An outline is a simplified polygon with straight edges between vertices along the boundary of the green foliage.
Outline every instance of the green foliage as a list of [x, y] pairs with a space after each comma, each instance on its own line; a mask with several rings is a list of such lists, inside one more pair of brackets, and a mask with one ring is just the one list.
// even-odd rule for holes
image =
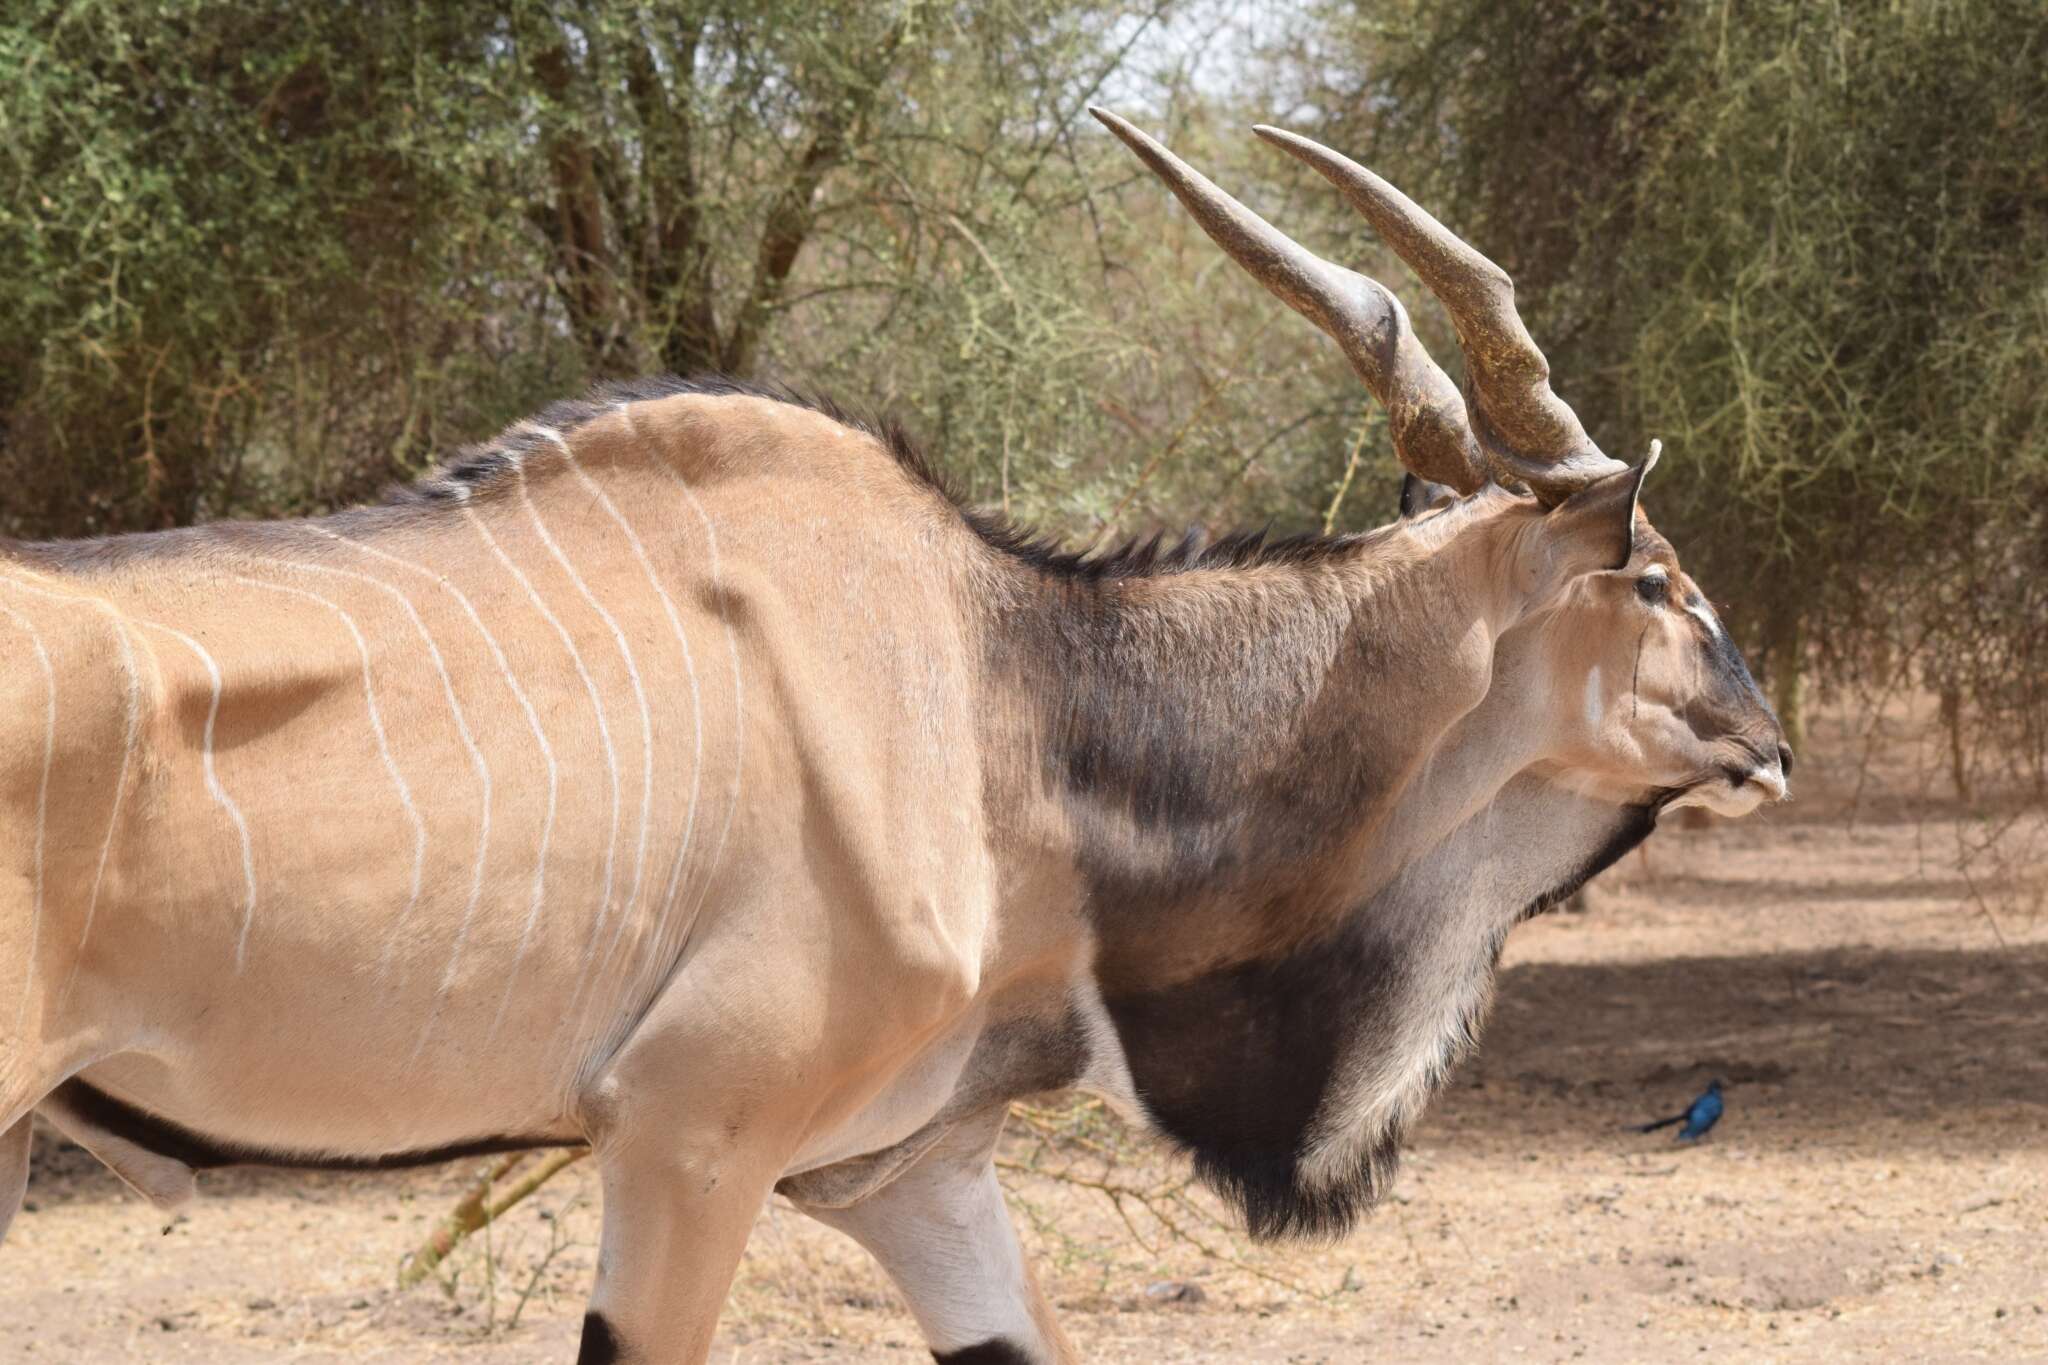
[[1810, 660], [1830, 678], [1891, 681], [1909, 667], [1938, 689], [1960, 689], [2025, 731], [2037, 770], [2042, 756], [2043, 500], [2048, 484], [2048, 29], [2028, 0], [1825, 5], [1776, 0], [1677, 5], [1632, 0], [1455, 0], [1447, 4], [1328, 9], [1324, 34], [1366, 78], [1317, 88], [1336, 137], [1370, 150], [1389, 173], [1440, 197], [1444, 213], [1516, 275], [1529, 319], [1571, 398], [1607, 447], [1633, 453], [1655, 434], [1672, 450], [1651, 494], [1651, 510], [1785, 682]]
[[411, 6], [165, 5], [112, 2], [17, 6], [0, 33], [0, 398], [13, 528], [56, 534], [171, 524], [209, 513], [276, 509], [349, 494], [430, 443], [452, 437], [566, 355], [541, 326], [533, 279], [484, 277], [468, 268], [518, 247], [491, 190], [497, 169], [517, 150], [517, 115], [491, 81], [491, 42], [449, 9]]
[[1052, 450], [1042, 468], [1060, 468], [1112, 424], [1081, 392], [1134, 343], [1077, 288], [1076, 260], [1100, 260], [1094, 191], [1130, 168], [1081, 149], [1086, 104], [1151, 23], [1116, 6], [1058, 0], [963, 4], [782, 0], [666, 6], [582, 3], [314, 6], [36, 0], [0, 21], [0, 455], [12, 488], [0, 530], [65, 535], [306, 508], [359, 497], [593, 377], [662, 370], [777, 371], [863, 399], [900, 403], [958, 446], [955, 464], [1001, 489], [1004, 450]]
[[1376, 164], [1507, 266], [1565, 393], [1612, 452], [1668, 443], [1650, 505], [1789, 697], [1803, 665], [1832, 680], [1923, 680], [2044, 759], [2048, 562], [2048, 36], [2033, 0], [1835, 4], [1739, 0], [1310, 0], [1269, 27], [1285, 40], [1234, 65], [1232, 94], [1194, 90], [1163, 53], [1235, 12], [1217, 0], [1175, 0], [1143, 15], [1097, 0], [700, 0], [658, 5], [609, 0], [288, 7], [273, 0], [20, 0], [0, 23], [0, 533], [73, 534], [310, 509], [360, 497], [596, 376], [701, 367], [780, 376], [904, 415], [970, 496], [1087, 539], [1181, 518], [1353, 527], [1385, 518], [1397, 475], [1377, 415], [1334, 349], [1224, 260], [1152, 179], [1084, 117], [1087, 100], [1111, 92], [1212, 176], [1320, 252], [1381, 275], [1410, 301], [1435, 354], [1456, 365], [1449, 329], [1322, 183], [1244, 133], [1276, 110]]

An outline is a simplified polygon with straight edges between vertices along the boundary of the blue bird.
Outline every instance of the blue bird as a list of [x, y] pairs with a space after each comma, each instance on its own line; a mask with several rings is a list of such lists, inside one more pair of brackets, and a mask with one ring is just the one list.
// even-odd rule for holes
[[1681, 1113], [1634, 1127], [1633, 1131], [1646, 1133], [1679, 1123], [1685, 1124], [1677, 1136], [1679, 1140], [1694, 1141], [1706, 1134], [1719, 1121], [1724, 1111], [1721, 1080], [1716, 1079]]

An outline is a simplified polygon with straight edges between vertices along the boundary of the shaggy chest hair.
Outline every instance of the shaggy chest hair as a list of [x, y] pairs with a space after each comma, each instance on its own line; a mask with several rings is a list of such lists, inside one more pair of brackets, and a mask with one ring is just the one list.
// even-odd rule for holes
[[[1224, 964], [1171, 985], [1105, 990], [1107, 1007], [1147, 1114], [1167, 1136], [1190, 1153], [1202, 1178], [1239, 1207], [1256, 1237], [1339, 1236], [1391, 1186], [1404, 1133], [1459, 1058], [1472, 1047], [1491, 1000], [1495, 969], [1507, 932], [1517, 920], [1553, 907], [1648, 835], [1656, 823], [1653, 806], [1591, 808], [1529, 780], [1517, 782], [1373, 896], [1340, 915], [1325, 934], [1293, 948]], [[1522, 837], [1542, 844], [1538, 857], [1522, 853]]]

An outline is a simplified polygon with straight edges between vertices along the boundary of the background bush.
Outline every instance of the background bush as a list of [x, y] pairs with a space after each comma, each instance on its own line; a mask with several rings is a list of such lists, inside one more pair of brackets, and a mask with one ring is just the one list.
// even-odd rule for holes
[[1377, 417], [1334, 349], [1240, 276], [1083, 110], [1110, 97], [1313, 247], [1384, 276], [1410, 300], [1439, 360], [1457, 365], [1448, 330], [1326, 188], [1242, 134], [1253, 118], [1281, 119], [1371, 161], [1508, 267], [1566, 394], [1610, 452], [1668, 444], [1650, 505], [1760, 662], [1783, 709], [1797, 711], [1802, 681], [1935, 688], [1954, 727], [1993, 754], [2041, 778], [2048, 753], [2048, 433], [2048, 28], [2032, 0], [1652, 3], [1648, 0], [1310, 0], [1250, 7], [1190, 0], [1145, 13], [1078, 0], [438, 4], [18, 0], [0, 26], [0, 530], [18, 536], [74, 535], [311, 510], [359, 498], [597, 376], [709, 368], [790, 379], [904, 415], [972, 496], [1083, 538], [1185, 520], [1350, 528], [1385, 518], [1396, 474]]

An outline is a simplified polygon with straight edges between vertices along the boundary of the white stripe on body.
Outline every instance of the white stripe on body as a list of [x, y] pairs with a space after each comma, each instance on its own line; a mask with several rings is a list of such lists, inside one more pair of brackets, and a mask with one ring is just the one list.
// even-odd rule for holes
[[28, 636], [43, 675], [46, 689], [45, 726], [45, 748], [37, 790], [36, 828], [33, 844], [32, 894], [28, 955], [23, 964], [23, 987], [15, 1018], [12, 1036], [18, 1046], [23, 1038], [27, 1009], [35, 977], [34, 965], [39, 945], [45, 890], [44, 856], [46, 843], [48, 791], [54, 756], [57, 713], [57, 687], [54, 668], [39, 633], [27, 618], [7, 607], [0, 605], [0, 611]]
[[[664, 940], [678, 935], [673, 925], [663, 927], [662, 918], [673, 913], [678, 884], [692, 840], [701, 786], [703, 748], [701, 697], [690, 646], [673, 599], [661, 581], [640, 537], [599, 483], [577, 461], [572, 450], [557, 432], [545, 433], [561, 451], [569, 468], [622, 532], [660, 602], [678, 645], [690, 691], [693, 734], [690, 795], [684, 826], [661, 897], [654, 910], [653, 950], [626, 999], [637, 999], [648, 975], [663, 956], [661, 949]], [[602, 981], [615, 958], [630, 916], [621, 913], [592, 981]], [[616, 1038], [599, 1051], [608, 1054]], [[585, 1010], [597, 995], [594, 987]], [[625, 1027], [622, 1020], [613, 1030]]]
[[108, 603], [96, 597], [57, 592], [0, 575], [0, 582], [17, 590], [69, 605], [86, 604], [106, 616], [119, 647], [126, 685], [125, 733], [122, 759], [112, 795], [108, 817], [83, 918], [78, 949], [56, 1000], [60, 1010], [69, 997], [88, 945], [125, 796], [129, 776], [140, 733], [142, 699], [140, 679], [136, 667], [132, 641], [120, 615]]
[[[636, 984], [636, 993], [644, 996], [654, 978], [680, 962], [697, 925], [724, 853], [742, 791], [746, 741], [744, 691], [737, 640], [724, 600], [724, 588], [716, 531], [712, 520], [683, 475], [657, 454], [656, 463], [674, 482], [702, 526], [705, 535], [712, 586], [728, 648], [733, 686], [732, 766], [727, 809], [711, 853], [699, 876], [699, 892], [688, 913], [671, 920], [678, 929], [673, 947], [661, 942], [643, 965], [641, 978]], [[586, 1056], [583, 1079], [608, 1056], [606, 1049], [597, 1047]], [[621, 403], [615, 410], [623, 411], [628, 405]], [[607, 1044], [616, 1046], [616, 1037]]]
[[[426, 650], [438, 678], [462, 747], [466, 752], [480, 788], [481, 805], [478, 834], [468, 899], [444, 973], [435, 1010], [439, 1009], [451, 989], [463, 947], [480, 902], [492, 824], [493, 782], [489, 767], [472, 734], [440, 650], [413, 603], [403, 593], [371, 575], [339, 567], [286, 560], [262, 560], [265, 565], [305, 572], [337, 576], [373, 587], [395, 601], [409, 617]], [[378, 976], [380, 983], [385, 979], [406, 918], [402, 917], [392, 925], [380, 957]]]
[[193, 638], [169, 626], [137, 619], [135, 623], [170, 636], [185, 645], [200, 661], [208, 673], [211, 686], [211, 699], [202, 737], [202, 775], [210, 795], [230, 819], [239, 836], [246, 892], [242, 921], [235, 954], [235, 969], [238, 974], [245, 968], [248, 943], [257, 902], [257, 888], [249, 829], [243, 813], [219, 782], [214, 762], [213, 739], [222, 693], [222, 674], [213, 657]]
[[[653, 761], [651, 714], [634, 657], [620, 628], [569, 560], [547, 528], [532, 497], [523, 461], [512, 467], [530, 521], [546, 549], [586, 603], [611, 634], [620, 653], [638, 709], [643, 739], [643, 797], [632, 882], [619, 912], [622, 922], [639, 902], [643, 885], [651, 812]], [[609, 901], [593, 927], [578, 985], [570, 1000], [580, 1000], [586, 985], [594, 985], [597, 945], [609, 908]], [[532, 429], [559, 445], [562, 438], [550, 429], [536, 426]]]
[[663, 459], [660, 465], [675, 483], [702, 525], [706, 538], [713, 592], [719, 603], [719, 615], [728, 645], [734, 694], [733, 747], [733, 764], [727, 812], [702, 879], [697, 907], [692, 910], [689, 920], [692, 924], [708, 893], [711, 880], [720, 864], [740, 797], [745, 753], [745, 713], [741, 668], [735, 633], [726, 609], [717, 538], [714, 525], [686, 478]]
[[[614, 881], [616, 849], [620, 819], [620, 790], [616, 754], [600, 694], [570, 634], [546, 604], [528, 578], [504, 551], [483, 521], [470, 506], [464, 505], [461, 510], [477, 531], [494, 557], [523, 588], [532, 604], [553, 629], [570, 658], [591, 702], [601, 742], [611, 793], [609, 842], [607, 847], [599, 922], [610, 903]], [[508, 1001], [511, 984], [508, 979]]]
[[382, 761], [414, 835], [414, 858], [409, 897], [398, 922], [400, 926], [413, 914], [422, 893], [425, 855], [428, 839], [426, 825], [393, 754], [376, 699], [368, 644], [352, 615], [335, 602], [317, 593], [241, 575], [232, 575], [231, 581], [250, 587], [286, 594], [320, 605], [335, 614], [347, 630], [357, 651], [368, 720]]
[[125, 626], [111, 607], [98, 603], [113, 625], [120, 649], [126, 684], [125, 734], [122, 759], [82, 924], [77, 954], [58, 997], [59, 1008], [67, 1000], [89, 941], [133, 760], [140, 734], [142, 697], [140, 680], [136, 670], [132, 644]]
[[543, 760], [547, 784], [547, 798], [534, 869], [530, 906], [511, 968], [507, 974], [506, 991], [486, 1042], [496, 1034], [511, 999], [512, 983], [529, 948], [545, 898], [545, 872], [557, 811], [559, 773], [556, 759], [534, 705], [514, 674], [507, 656], [466, 595], [434, 570], [366, 543], [355, 541], [315, 524], [307, 523], [307, 529], [376, 559], [424, 577], [447, 592], [463, 610], [491, 652], [506, 684], [521, 708]]

